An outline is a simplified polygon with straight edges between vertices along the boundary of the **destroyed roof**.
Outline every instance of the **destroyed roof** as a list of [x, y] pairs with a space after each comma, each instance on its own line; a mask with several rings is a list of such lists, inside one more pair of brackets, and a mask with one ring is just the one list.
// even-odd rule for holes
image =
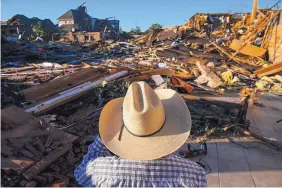
[[64, 19], [74, 19], [74, 13], [73, 15], [74, 10], [72, 9], [68, 11], [64, 14], [58, 18], [57, 19], [57, 20]]
[[91, 19], [91, 16], [89, 15], [85, 12], [84, 11], [75, 9], [72, 9], [68, 11], [57, 19], [58, 20], [71, 19], [75, 20], [73, 21], [76, 22], [81, 20], [85, 20], [86, 18]]
[[246, 13], [236, 12], [234, 13], [198, 13], [194, 14], [191, 18], [192, 18], [197, 15], [202, 15], [217, 16], [236, 16], [245, 14], [249, 14], [251, 13]]
[[[17, 20], [20, 24], [24, 24], [26, 28], [26, 32], [31, 33], [32, 31], [32, 25], [36, 25], [39, 22], [41, 22], [41, 24], [44, 30], [48, 33], [54, 32], [56, 28], [52, 21], [50, 19], [46, 19], [42, 20], [36, 17], [30, 18], [27, 17], [23, 15], [19, 14], [18, 14], [9, 19], [10, 20]], [[8, 22], [9, 24], [9, 21]]]
[[194, 15], [230, 15], [232, 14], [226, 13], [197, 13]]
[[74, 24], [78, 24], [80, 28], [80, 29], [84, 30], [88, 30], [91, 23], [91, 21], [92, 17], [86, 13], [86, 7], [82, 6], [81, 6], [76, 9], [72, 9], [68, 11], [57, 19], [58, 20], [64, 20], [69, 19], [73, 20]]

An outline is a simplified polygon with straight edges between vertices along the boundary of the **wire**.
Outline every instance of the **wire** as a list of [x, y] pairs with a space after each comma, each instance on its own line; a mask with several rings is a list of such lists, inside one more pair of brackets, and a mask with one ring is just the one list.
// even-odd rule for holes
[[[205, 153], [196, 163], [198, 164], [205, 170], [206, 174], [207, 175], [211, 173], [212, 169], [206, 162], [202, 160], [205, 156], [206, 158], [207, 153]], [[197, 149], [200, 145], [205, 144], [206, 144], [206, 142], [202, 142], [200, 143], [195, 147], [194, 147], [191, 145], [189, 146], [193, 147], [193, 151]]]
[[[201, 160], [205, 157], [206, 157], [207, 154], [203, 154], [205, 155], [201, 157], [196, 163], [198, 164], [205, 170], [206, 174], [207, 175], [211, 173], [212, 169], [204, 160]], [[208, 172], [207, 170], [208, 168]]]
[[199, 163], [207, 154], [206, 153], [203, 157], [198, 160]]
[[[204, 167], [204, 169], [206, 173], [206, 175], [210, 174], [212, 170], [212, 169], [205, 161], [199, 162], [199, 161], [195, 163], [199, 164], [203, 169]], [[208, 169], [208, 171], [205, 170]], [[204, 163], [204, 164], [203, 165], [203, 163]], [[206, 167], [208, 168], [205, 168]]]

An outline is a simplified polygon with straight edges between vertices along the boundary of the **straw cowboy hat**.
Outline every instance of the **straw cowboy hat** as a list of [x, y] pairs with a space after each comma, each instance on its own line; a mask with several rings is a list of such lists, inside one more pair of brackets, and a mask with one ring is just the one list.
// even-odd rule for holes
[[120, 157], [132, 160], [151, 160], [163, 157], [174, 152], [184, 144], [190, 133], [191, 127], [191, 117], [187, 106], [179, 94], [173, 90], [169, 89], [163, 89], [153, 90], [149, 85], [144, 82], [135, 82], [130, 85], [125, 97], [112, 100], [103, 108], [99, 122], [99, 131], [102, 141], [109, 150]]

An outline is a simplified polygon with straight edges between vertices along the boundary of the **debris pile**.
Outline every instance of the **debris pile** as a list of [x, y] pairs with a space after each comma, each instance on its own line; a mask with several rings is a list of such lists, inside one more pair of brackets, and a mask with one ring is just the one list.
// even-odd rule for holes
[[[97, 134], [99, 115], [105, 104], [112, 99], [124, 96], [130, 83], [137, 81], [146, 81], [153, 89], [170, 88], [179, 92], [189, 107], [192, 119], [191, 137], [201, 141], [213, 136], [219, 137], [237, 134], [252, 134], [248, 132], [248, 121], [246, 115], [249, 105], [255, 101], [257, 92], [268, 92], [278, 95], [282, 95], [282, 76], [281, 47], [281, 39], [282, 13], [274, 7], [267, 9], [252, 10], [257, 14], [196, 14], [188, 22], [183, 25], [153, 31], [130, 42], [118, 42], [109, 40], [92, 43], [71, 43], [57, 42], [41, 43], [37, 42], [25, 43], [16, 43], [2, 39], [1, 86], [2, 90], [1, 99], [2, 147], [1, 154], [2, 186], [78, 186], [73, 177], [73, 171], [76, 165], [87, 151], [88, 146]], [[273, 143], [256, 135], [256, 138], [261, 139], [266, 142]]]
[[76, 163], [79, 162], [87, 151], [88, 146], [98, 133], [98, 124], [99, 116], [103, 106], [110, 100], [114, 98], [125, 96], [126, 88], [123, 82], [119, 81], [111, 84], [103, 83], [103, 87], [94, 89], [78, 99], [50, 111], [46, 114], [40, 115], [36, 117], [30, 113], [24, 112], [24, 110], [15, 106], [11, 106], [7, 107], [1, 111], [2, 119], [2, 145], [1, 156], [2, 182], [2, 186], [67, 186], [78, 186], [73, 177], [73, 173]]

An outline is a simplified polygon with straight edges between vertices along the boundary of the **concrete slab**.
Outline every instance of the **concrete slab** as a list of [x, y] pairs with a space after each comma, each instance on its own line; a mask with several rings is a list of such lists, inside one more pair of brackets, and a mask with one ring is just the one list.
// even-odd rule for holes
[[[274, 180], [271, 176], [282, 179], [282, 152], [274, 151], [262, 142], [255, 139], [251, 137], [242, 137], [238, 138], [233, 138], [232, 141], [238, 143], [236, 144], [227, 141], [229, 139], [215, 139], [209, 140], [208, 145], [208, 156], [205, 156], [202, 160], [203, 164], [207, 164], [211, 168], [210, 172], [207, 176], [208, 185], [211, 187], [235, 187], [237, 186], [242, 187], [265, 186], [282, 186], [282, 184], [280, 184], [280, 180]], [[266, 175], [265, 179], [263, 176], [264, 172]], [[215, 151], [218, 151], [216, 156]], [[198, 160], [201, 158], [194, 158]]]
[[220, 187], [254, 187], [255, 185], [249, 168], [247, 162], [241, 162], [222, 159], [221, 159], [218, 161], [219, 165], [219, 175]]
[[251, 172], [252, 175], [255, 183], [255, 186], [260, 187], [281, 187], [282, 185], [282, 171], [280, 170], [275, 169], [263, 166], [255, 165], [251, 164], [250, 166]]
[[218, 159], [222, 159], [234, 161], [241, 162], [247, 162], [247, 161], [243, 148], [235, 147], [234, 147], [232, 143], [218, 143], [217, 145], [218, 155]]

